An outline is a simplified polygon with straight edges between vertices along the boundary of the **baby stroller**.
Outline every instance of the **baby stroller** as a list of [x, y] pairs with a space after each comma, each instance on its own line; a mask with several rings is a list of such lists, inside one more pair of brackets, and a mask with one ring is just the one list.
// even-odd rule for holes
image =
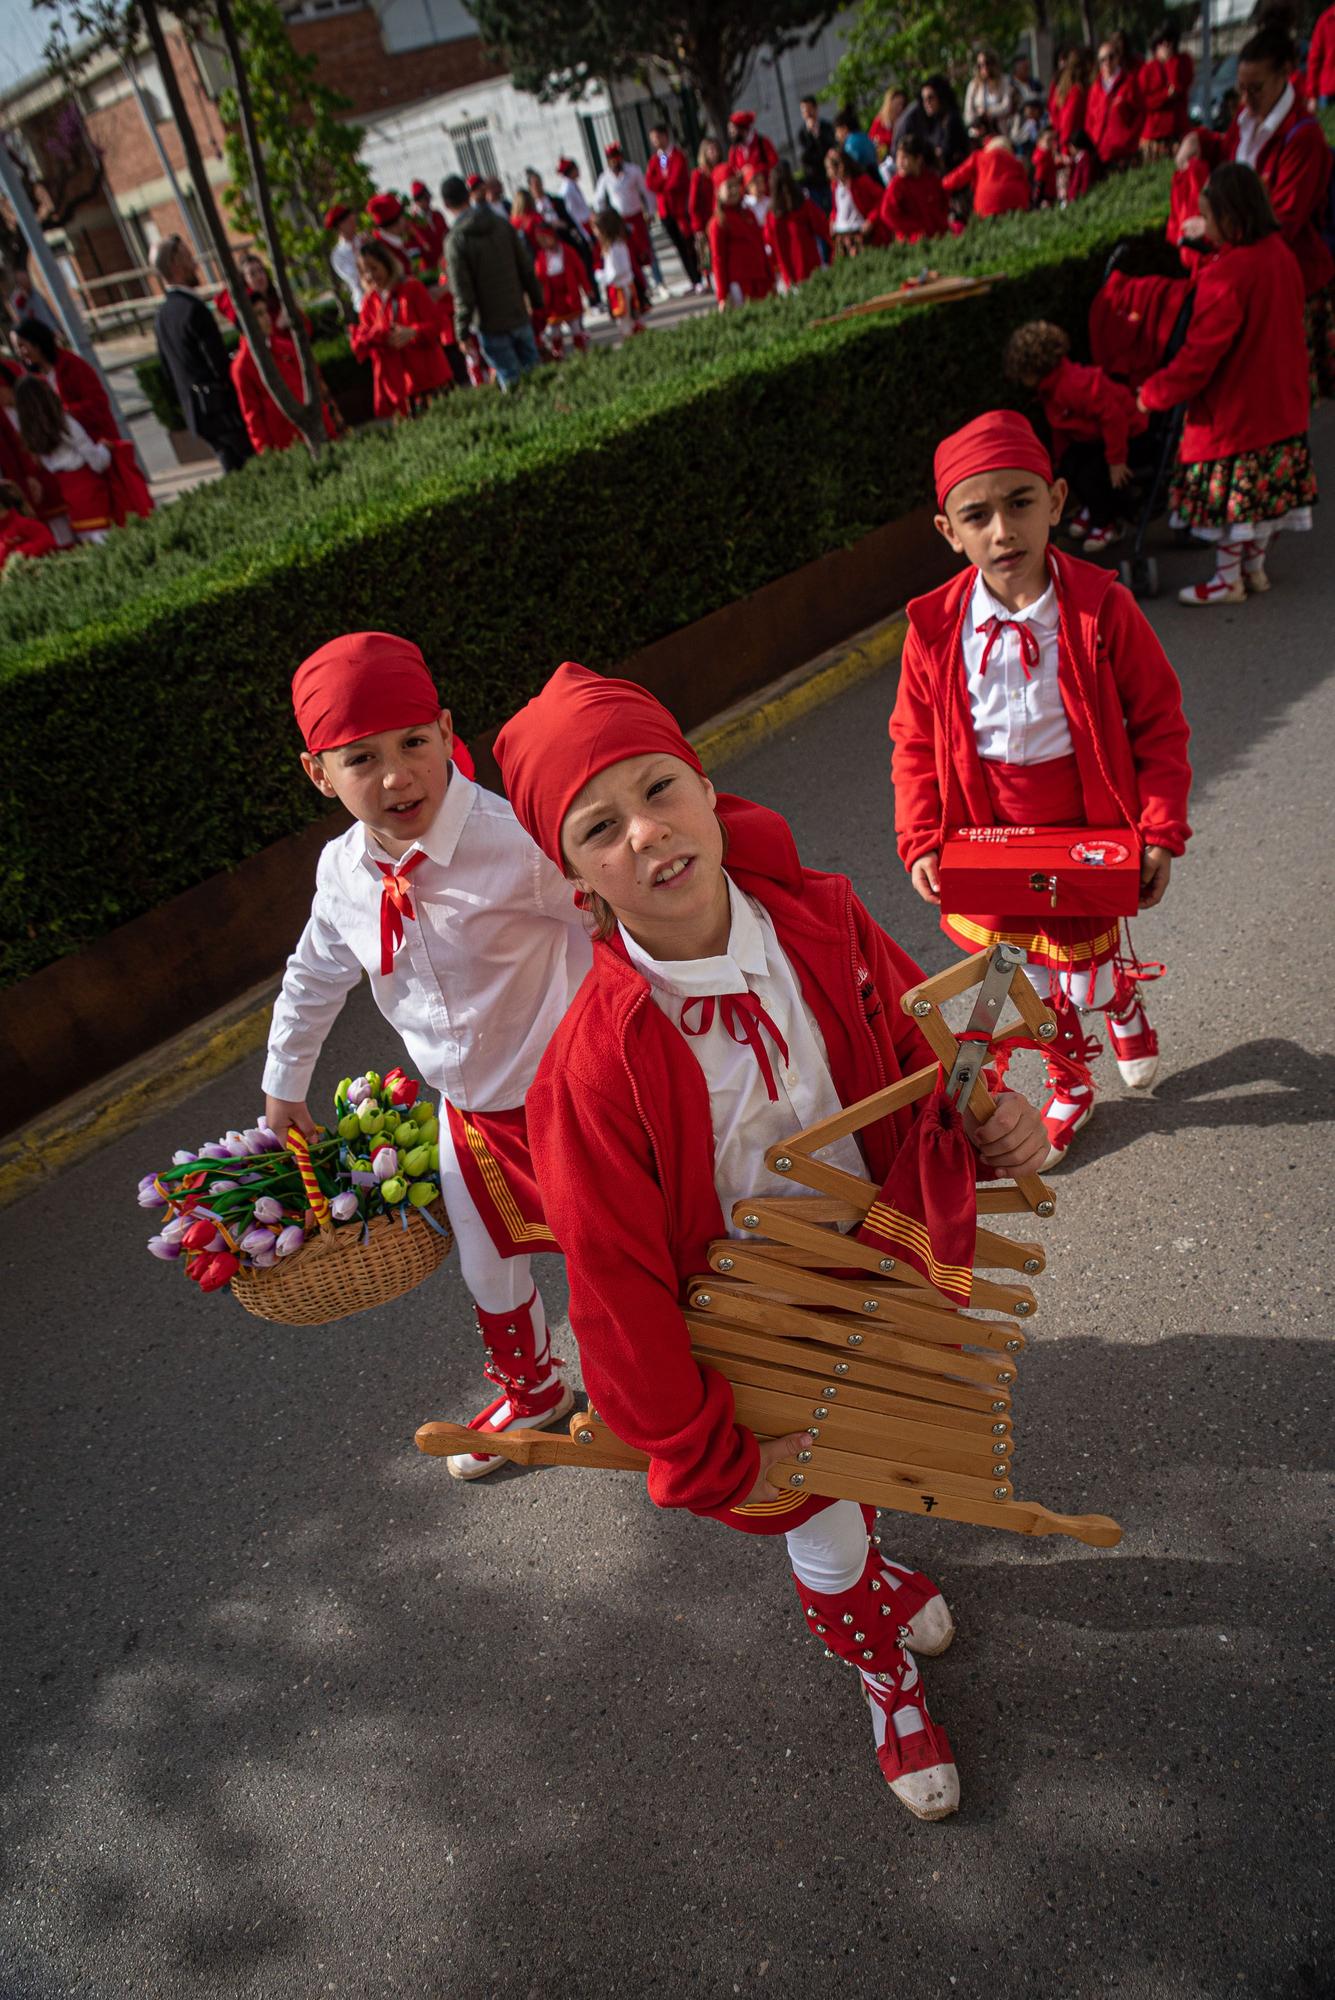
[[[1193, 300], [1192, 280], [1179, 276], [1131, 276], [1121, 267], [1130, 246], [1121, 244], [1110, 258], [1103, 283], [1091, 306], [1089, 325], [1092, 360], [1113, 377], [1134, 390], [1179, 351], [1189, 325]], [[1157, 562], [1144, 552], [1148, 529], [1163, 507], [1182, 431], [1185, 405], [1150, 416], [1148, 430], [1133, 443], [1132, 466], [1138, 477], [1139, 508], [1130, 555], [1119, 564], [1121, 579], [1137, 596], [1154, 597], [1159, 589]]]

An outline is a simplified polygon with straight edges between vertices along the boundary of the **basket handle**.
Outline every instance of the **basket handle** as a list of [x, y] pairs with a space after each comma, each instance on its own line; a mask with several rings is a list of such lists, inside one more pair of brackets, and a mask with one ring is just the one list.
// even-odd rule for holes
[[311, 1162], [309, 1142], [298, 1126], [290, 1124], [287, 1131], [288, 1144], [299, 1173], [309, 1203], [321, 1232], [326, 1235], [333, 1234], [333, 1224], [328, 1200], [319, 1184]]

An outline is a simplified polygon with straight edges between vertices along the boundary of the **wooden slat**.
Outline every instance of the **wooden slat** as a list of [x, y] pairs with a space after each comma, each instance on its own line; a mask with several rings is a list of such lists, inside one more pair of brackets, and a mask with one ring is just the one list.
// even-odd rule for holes
[[[946, 1344], [977, 1345], [1012, 1352], [1022, 1352], [1026, 1339], [1013, 1322], [966, 1318], [944, 1301], [922, 1304], [911, 1292], [871, 1278], [842, 1278], [789, 1265], [768, 1263], [763, 1246], [732, 1245], [733, 1275], [717, 1280], [721, 1284], [744, 1282], [766, 1295], [789, 1302], [850, 1313], [861, 1327], [871, 1323], [914, 1338]], [[864, 1309], [868, 1300], [876, 1301], [874, 1314]]]
[[[840, 1357], [817, 1345], [715, 1322], [708, 1316], [685, 1315], [693, 1336], [693, 1352], [731, 1376], [732, 1368], [743, 1365], [766, 1371], [761, 1385], [782, 1388], [798, 1382], [803, 1394], [819, 1390], [863, 1407], [881, 1410], [915, 1421], [979, 1435], [1009, 1435], [1012, 1429], [1007, 1392], [998, 1390], [994, 1402], [1007, 1395], [1003, 1409], [995, 1411], [987, 1401], [978, 1409], [955, 1400], [947, 1404], [924, 1395], [914, 1385], [922, 1380], [859, 1354]], [[834, 1374], [837, 1359], [844, 1373]], [[949, 1386], [961, 1393], [962, 1384]]]
[[720, 1360], [715, 1364], [733, 1386], [735, 1419], [766, 1439], [799, 1430], [809, 1431], [822, 1447], [857, 1453], [879, 1460], [891, 1459], [930, 1471], [953, 1471], [980, 1477], [1009, 1477], [1008, 1439], [993, 1440], [899, 1420], [849, 1404], [818, 1402], [789, 1390], [775, 1390], [746, 1380], [747, 1364]]
[[[692, 1311], [700, 1313], [700, 1289], [709, 1293], [719, 1320], [738, 1322], [776, 1334], [805, 1339], [846, 1352], [853, 1343], [859, 1352], [916, 1371], [931, 1380], [959, 1380], [989, 1391], [1008, 1388], [1015, 1380], [1015, 1356], [981, 1356], [951, 1347], [938, 1347], [887, 1331], [865, 1319], [853, 1326], [848, 1319], [836, 1320], [794, 1307], [781, 1300], [764, 1298], [754, 1288], [730, 1285], [727, 1280], [717, 1280], [691, 1292]], [[693, 1324], [692, 1312], [686, 1313], [687, 1323]], [[858, 1337], [850, 1344], [850, 1333]]]
[[804, 1490], [822, 1497], [849, 1498], [882, 1508], [988, 1527], [996, 1527], [1031, 1536], [1063, 1534], [1095, 1547], [1115, 1547], [1123, 1537], [1121, 1527], [1105, 1515], [1068, 1516], [1055, 1513], [1037, 1503], [1012, 1499], [1002, 1502], [964, 1497], [938, 1488], [914, 1489], [896, 1480], [852, 1475], [839, 1468], [800, 1468], [787, 1461], [770, 1469], [769, 1479], [780, 1491], [792, 1491], [787, 1482], [793, 1469], [809, 1473]]

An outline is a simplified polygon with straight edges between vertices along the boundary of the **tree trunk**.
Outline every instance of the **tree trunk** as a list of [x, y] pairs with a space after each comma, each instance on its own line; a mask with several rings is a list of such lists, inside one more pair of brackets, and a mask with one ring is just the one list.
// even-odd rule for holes
[[[233, 72], [240, 122], [250, 168], [252, 184], [277, 287], [298, 354], [303, 401], [296, 415], [280, 397], [279, 405], [299, 429], [313, 458], [318, 459], [326, 443], [316, 369], [303, 314], [295, 297], [272, 204], [272, 196], [256, 126], [248, 76], [238, 37], [230, 0], [215, 0], [220, 31]], [[271, 362], [266, 344], [262, 342], [254, 356], [267, 390], [270, 386], [264, 365]]]
[[304, 413], [276, 369], [268, 346], [261, 336], [245, 286], [241, 282], [227, 234], [214, 198], [197, 138], [187, 110], [155, 0], [142, 0], [142, 15], [149, 44], [158, 65], [204, 224], [250, 346], [264, 387], [287, 418], [300, 430], [315, 457], [323, 447], [323, 431], [318, 446], [312, 442], [302, 421]]
[[1098, 37], [1094, 11], [1093, 0], [1080, 0], [1080, 14], [1086, 46], [1097, 55]]

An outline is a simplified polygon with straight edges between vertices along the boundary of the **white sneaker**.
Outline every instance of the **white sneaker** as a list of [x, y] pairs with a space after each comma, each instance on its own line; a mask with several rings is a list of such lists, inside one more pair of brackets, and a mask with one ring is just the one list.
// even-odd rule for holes
[[915, 1656], [922, 1658], [936, 1658], [945, 1653], [955, 1637], [956, 1627], [943, 1595], [938, 1592], [909, 1621], [905, 1628], [907, 1635], [904, 1643]]
[[1120, 1021], [1109, 1014], [1107, 1024], [1112, 1049], [1121, 1078], [1131, 1089], [1148, 1090], [1157, 1078], [1160, 1056], [1157, 1034], [1149, 1022], [1143, 1007], [1138, 1004], [1130, 1015]]

